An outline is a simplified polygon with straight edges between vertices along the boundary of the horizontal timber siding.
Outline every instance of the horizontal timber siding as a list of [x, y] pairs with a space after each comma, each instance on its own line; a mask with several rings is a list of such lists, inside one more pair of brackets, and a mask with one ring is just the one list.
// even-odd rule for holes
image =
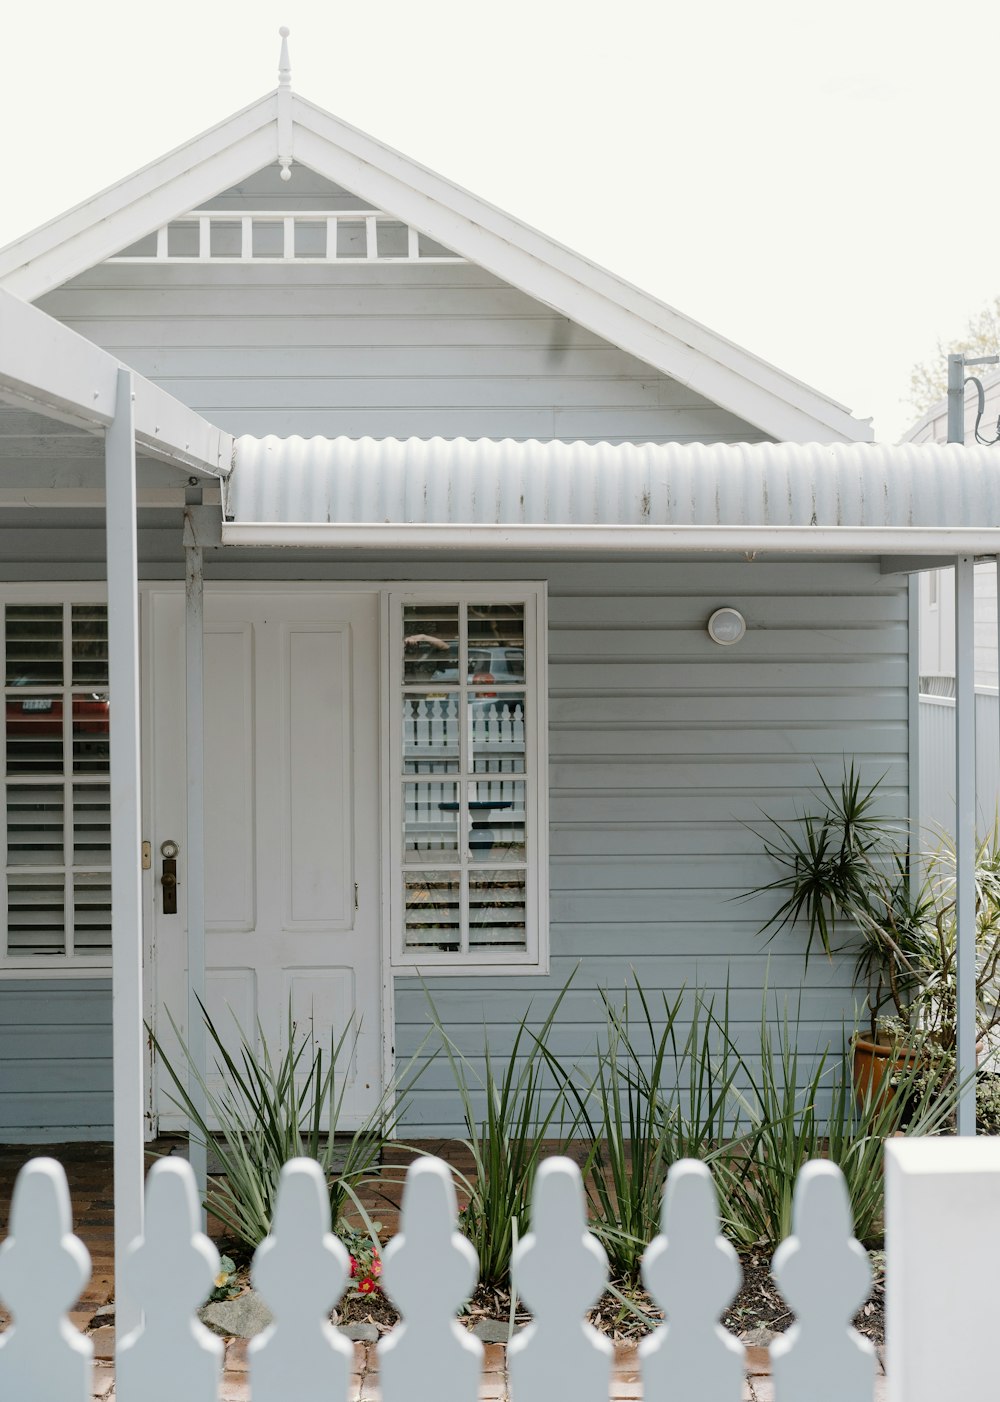
[[36, 980], [0, 981], [0, 1143], [38, 1143], [112, 1138], [112, 1048], [110, 979]]
[[[545, 977], [439, 978], [428, 985], [451, 1037], [481, 1072], [484, 1029], [497, 1053], [510, 1046], [516, 1022], [529, 1011], [536, 1026], [566, 979], [577, 970], [554, 1033], [553, 1048], [566, 1062], [586, 1061], [603, 1021], [600, 990], [619, 996], [631, 969], [654, 995], [697, 987], [730, 992], [730, 1012], [742, 1044], [753, 1049], [765, 982], [771, 991], [771, 1015], [787, 1004], [807, 1049], [839, 1042], [843, 1023], [854, 1014], [849, 959], [803, 963], [801, 935], [785, 932], [768, 943], [755, 933], [771, 907], [765, 898], [741, 899], [746, 891], [774, 875], [752, 827], [764, 811], [785, 820], [800, 812], [821, 773], [836, 781], [845, 759], [856, 758], [869, 782], [885, 774], [884, 793], [896, 816], [906, 812], [907, 748], [906, 586], [873, 561], [692, 558], [632, 561], [353, 560], [347, 564], [321, 551], [207, 551], [206, 575], [210, 579], [282, 580], [548, 579], [549, 599], [551, 974]], [[6, 578], [103, 578], [103, 537], [98, 513], [22, 510], [0, 533]], [[446, 1061], [439, 1057], [417, 1085], [405, 1132], [452, 1132], [461, 1128]], [[181, 577], [180, 513], [143, 513], [139, 538], [143, 579]], [[430, 1025], [420, 981], [399, 977], [396, 981], [396, 1053], [400, 1064], [415, 1051]], [[736, 648], [717, 648], [705, 635], [706, 619], [722, 603], [736, 606], [747, 616], [748, 634]], [[23, 1060], [43, 1058], [44, 1027], [27, 1040]], [[14, 998], [21, 984], [0, 987]], [[81, 1107], [93, 1092], [78, 1090]]]
[[471, 437], [630, 441], [760, 441], [760, 431], [483, 270], [470, 265], [342, 263], [299, 266], [275, 264], [101, 265], [39, 300], [39, 305], [230, 432], [280, 436]]

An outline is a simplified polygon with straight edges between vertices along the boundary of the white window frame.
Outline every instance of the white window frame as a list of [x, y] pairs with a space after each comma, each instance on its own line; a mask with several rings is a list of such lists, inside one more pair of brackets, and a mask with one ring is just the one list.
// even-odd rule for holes
[[[8, 908], [8, 893], [6, 851], [7, 824], [6, 787], [4, 783], [4, 803], [0, 805], [0, 848], [5, 854], [5, 860], [0, 866], [0, 981], [21, 979], [38, 980], [108, 977], [112, 971], [111, 951], [100, 955], [67, 954], [11, 956], [6, 951]], [[107, 604], [107, 589], [104, 580], [80, 583], [58, 582], [5, 582], [0, 585], [0, 658], [5, 670], [6, 662], [4, 618], [6, 605]], [[0, 724], [0, 746], [6, 754], [6, 706]]]
[[[386, 597], [386, 655], [388, 754], [385, 812], [388, 829], [384, 846], [386, 857], [385, 882], [388, 892], [390, 966], [395, 975], [502, 975], [510, 972], [545, 974], [549, 969], [547, 685], [547, 587], [545, 582], [499, 582], [493, 583], [433, 582], [401, 590], [390, 590]], [[527, 716], [525, 949], [517, 951], [471, 950], [461, 953], [429, 949], [409, 950], [405, 948], [405, 904], [403, 894], [403, 766], [402, 762], [403, 610], [407, 604], [477, 604], [523, 604], [525, 623], [525, 690]]]

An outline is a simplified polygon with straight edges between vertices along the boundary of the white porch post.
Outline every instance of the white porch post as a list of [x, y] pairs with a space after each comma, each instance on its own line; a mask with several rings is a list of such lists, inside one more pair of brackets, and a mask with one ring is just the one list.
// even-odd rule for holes
[[[188, 1026], [189, 1074], [188, 1093], [205, 1118], [206, 1105], [202, 1084], [207, 1073], [207, 1033], [202, 1008], [205, 998], [205, 904], [204, 741], [204, 642], [203, 555], [197, 532], [197, 512], [187, 508], [184, 519], [185, 585], [186, 705], [186, 819], [187, 849], [185, 862], [188, 969]], [[207, 1151], [205, 1145], [195, 1142], [193, 1132], [189, 1140], [189, 1159], [195, 1175], [199, 1196], [204, 1199], [207, 1176]]]
[[976, 846], [976, 794], [974, 648], [974, 556], [966, 555], [957, 557], [955, 574], [956, 738], [956, 911], [957, 933], [956, 969], [957, 1023], [957, 1072], [961, 1082], [966, 1082], [959, 1101], [957, 1128], [960, 1135], [975, 1136], [976, 1009], [975, 1005], [976, 945], [975, 860]]
[[124, 1291], [124, 1255], [131, 1241], [143, 1232], [143, 1085], [144, 1039], [143, 1017], [139, 715], [139, 662], [135, 448], [131, 372], [118, 370], [115, 414], [106, 434], [106, 535], [108, 602], [109, 685], [112, 704], [110, 735], [110, 769], [113, 1008], [114, 1244], [117, 1331], [119, 1339], [140, 1323], [140, 1310]]

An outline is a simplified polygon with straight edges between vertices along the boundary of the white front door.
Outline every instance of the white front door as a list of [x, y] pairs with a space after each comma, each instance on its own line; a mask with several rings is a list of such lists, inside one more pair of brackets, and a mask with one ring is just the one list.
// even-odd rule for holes
[[[310, 1030], [317, 1044], [328, 1050], [331, 1036], [353, 1026], [342, 1125], [356, 1127], [380, 1099], [382, 1065], [379, 956], [378, 709], [377, 595], [330, 591], [234, 588], [208, 584], [205, 595], [205, 672], [206, 982], [208, 1011], [233, 1051], [238, 1046], [238, 1029], [276, 1049], [286, 1045], [289, 1008], [299, 1031]], [[156, 1034], [174, 1063], [184, 1065], [166, 1013], [186, 1032], [187, 1008], [184, 668], [184, 591], [155, 590], [150, 593], [148, 666], [153, 882], [152, 998]], [[170, 1077], [154, 1059], [153, 1108], [163, 1131], [186, 1123], [169, 1098]], [[177, 914], [163, 912], [161, 844], [171, 841], [179, 845]]]

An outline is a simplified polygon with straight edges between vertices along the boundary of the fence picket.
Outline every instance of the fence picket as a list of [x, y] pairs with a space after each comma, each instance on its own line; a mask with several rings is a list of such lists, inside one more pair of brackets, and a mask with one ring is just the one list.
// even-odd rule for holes
[[416, 1398], [434, 1398], [436, 1402], [476, 1402], [483, 1354], [482, 1344], [458, 1324], [454, 1313], [471, 1293], [477, 1281], [478, 1261], [473, 1246], [455, 1230], [458, 1209], [451, 1172], [438, 1158], [418, 1159], [408, 1168], [402, 1202], [401, 1231], [387, 1246], [383, 1260], [382, 1282], [401, 1315], [401, 1320], [377, 1346], [384, 1402], [412, 1402]]
[[216, 1402], [224, 1344], [193, 1316], [208, 1295], [219, 1270], [219, 1253], [199, 1228], [200, 1214], [193, 1172], [186, 1161], [170, 1157], [155, 1164], [147, 1177], [145, 1196], [145, 1235], [132, 1243], [126, 1256], [123, 1286], [144, 1311], [144, 1323], [117, 1344], [116, 1402]]
[[532, 1230], [513, 1252], [512, 1271], [514, 1286], [532, 1311], [534, 1321], [512, 1340], [508, 1349], [508, 1369], [513, 1402], [550, 1402], [554, 1392], [578, 1402], [608, 1402], [613, 1345], [582, 1317], [601, 1297], [608, 1277], [607, 1257], [602, 1245], [587, 1229], [583, 1184], [578, 1167], [568, 1158], [555, 1157], [545, 1160], [538, 1169], [532, 1197]]
[[679, 1402], [738, 1402], [742, 1392], [745, 1349], [717, 1320], [737, 1292], [742, 1274], [734, 1247], [720, 1235], [716, 1193], [710, 1170], [703, 1162], [682, 1159], [669, 1169], [662, 1210], [662, 1230], [643, 1254], [642, 1275], [647, 1288], [668, 1319], [639, 1345], [644, 1395], [650, 1401], [668, 1397]]
[[316, 1161], [300, 1158], [287, 1161], [282, 1170], [272, 1230], [255, 1252], [252, 1269], [253, 1282], [269, 1304], [275, 1321], [248, 1346], [253, 1402], [303, 1402], [307, 1399], [322, 1398], [327, 1402], [344, 1402], [353, 1356], [352, 1346], [329, 1322], [329, 1313], [339, 1300], [348, 1278], [349, 1258], [344, 1246], [332, 1233], [329, 1193], [322, 1171]]
[[874, 1346], [853, 1328], [851, 1320], [867, 1296], [871, 1282], [871, 1267], [863, 1247], [854, 1237], [849, 1202], [841, 1170], [831, 1163], [811, 1160], [798, 1173], [793, 1201], [793, 1234], [780, 1245], [773, 1258], [772, 1272], [797, 1322], [770, 1346], [776, 1402], [872, 1402], [876, 1363]]
[[90, 1256], [82, 1242], [72, 1234], [71, 1206], [65, 1172], [56, 1160], [38, 1157], [25, 1165], [17, 1176], [10, 1209], [9, 1236], [0, 1248], [0, 1295], [15, 1320], [0, 1338], [0, 1397], [26, 1402], [89, 1402], [93, 1346], [65, 1317], [90, 1276]]

